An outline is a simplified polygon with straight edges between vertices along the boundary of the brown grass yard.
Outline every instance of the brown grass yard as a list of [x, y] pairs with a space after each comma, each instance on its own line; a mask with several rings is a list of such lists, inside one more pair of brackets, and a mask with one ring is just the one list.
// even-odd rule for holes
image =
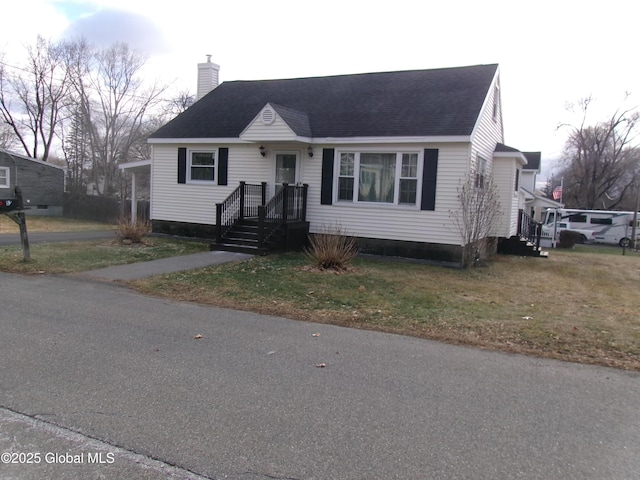
[[142, 244], [124, 245], [112, 240], [105, 240], [74, 242], [36, 243], [30, 245], [30, 261], [25, 263], [21, 245], [0, 246], [0, 271], [23, 274], [57, 274], [74, 273], [92, 270], [110, 266], [157, 260], [158, 259], [207, 251], [209, 246], [203, 243], [161, 238], [152, 238]]
[[[96, 231], [114, 229], [115, 225], [104, 223], [72, 219], [64, 217], [40, 216], [36, 216], [26, 215], [27, 232], [63, 232], [86, 231]], [[0, 216], [0, 234], [20, 234], [19, 226], [4, 214]]]
[[[308, 260], [300, 253], [259, 257], [243, 262], [157, 277], [129, 283], [132, 287], [149, 294], [231, 308], [270, 314], [296, 319], [390, 332], [491, 349], [615, 367], [640, 371], [640, 254], [615, 248], [579, 246], [573, 251], [554, 250], [547, 259], [498, 256], [486, 267], [466, 271], [419, 264], [359, 258], [347, 273], [337, 274], [310, 269]], [[0, 271], [43, 274], [79, 272], [116, 264], [144, 261], [207, 250], [206, 244], [151, 237], [144, 245], [122, 245], [109, 241], [31, 244], [31, 263], [23, 262], [20, 244], [0, 248]], [[113, 228], [109, 225], [48, 217], [27, 217], [28, 231], [76, 231]], [[17, 224], [0, 214], [0, 233], [18, 233]]]
[[497, 256], [489, 266], [467, 271], [410, 263], [392, 262], [375, 259], [357, 259], [348, 273], [337, 274], [310, 269], [304, 255], [292, 254], [254, 258], [248, 261], [162, 276], [130, 283], [138, 291], [170, 298], [287, 317], [295, 319], [396, 333], [491, 349], [636, 370], [640, 367], [640, 255], [629, 252], [623, 257], [620, 249], [583, 249], [573, 251], [553, 251], [548, 259]]

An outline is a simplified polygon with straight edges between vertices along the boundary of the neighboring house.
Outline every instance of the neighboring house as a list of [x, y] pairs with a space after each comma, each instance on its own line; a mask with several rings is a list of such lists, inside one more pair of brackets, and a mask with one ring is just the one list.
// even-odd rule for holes
[[531, 217], [537, 221], [541, 221], [542, 213], [548, 208], [562, 208], [562, 204], [546, 197], [536, 188], [537, 174], [540, 174], [541, 156], [541, 152], [522, 152], [528, 160], [522, 171], [521, 180], [521, 188], [525, 196], [525, 210]]
[[41, 215], [62, 216], [63, 212], [64, 178], [64, 168], [45, 162], [6, 151], [0, 149], [0, 198], [15, 198], [15, 186], [21, 187], [24, 205], [28, 210], [27, 214], [32, 215]]
[[[451, 212], [459, 210], [458, 187], [469, 176], [481, 180], [491, 174], [499, 189], [502, 211], [494, 237], [508, 238], [519, 234], [519, 211], [525, 207], [525, 196], [519, 187], [519, 178], [528, 158], [522, 152], [504, 145], [498, 64], [463, 67], [278, 80], [223, 82], [189, 108], [149, 137], [153, 150], [151, 166], [151, 218], [154, 231], [159, 232], [217, 237], [220, 244], [230, 243], [235, 224], [259, 214], [256, 204], [268, 203], [262, 225], [284, 218], [298, 220], [311, 234], [336, 225], [358, 239], [363, 252], [430, 259], [455, 264], [461, 263], [461, 237], [451, 218]], [[282, 192], [269, 203], [283, 183], [289, 184], [287, 198], [281, 198]], [[209, 62], [198, 66], [216, 70], [220, 67]]]

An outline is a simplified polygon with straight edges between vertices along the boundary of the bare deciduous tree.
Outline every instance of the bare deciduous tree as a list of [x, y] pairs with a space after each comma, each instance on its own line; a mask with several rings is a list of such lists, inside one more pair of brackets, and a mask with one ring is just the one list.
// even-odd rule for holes
[[463, 247], [462, 265], [466, 268], [477, 266], [483, 254], [487, 250], [489, 237], [501, 217], [501, 207], [498, 192], [491, 176], [486, 176], [482, 186], [476, 186], [476, 181], [474, 177], [470, 176], [459, 185], [457, 191], [460, 208], [449, 212], [456, 229], [460, 234]]
[[592, 125], [587, 125], [587, 116], [593, 98], [589, 97], [580, 101], [582, 117], [581, 125], [575, 126], [565, 126], [570, 129], [568, 138], [566, 142], [563, 161], [564, 165], [558, 175], [564, 177], [563, 199], [566, 205], [575, 208], [598, 209], [618, 209], [628, 196], [633, 185], [638, 183], [640, 176], [640, 150], [635, 146], [640, 118], [640, 113], [632, 109], [621, 109], [613, 113], [610, 118]]
[[16, 143], [20, 144], [27, 156], [44, 160], [48, 159], [68, 96], [68, 85], [66, 71], [63, 67], [63, 58], [61, 46], [50, 42], [38, 36], [35, 45], [27, 47], [27, 64], [15, 73], [9, 73], [6, 68], [0, 69], [0, 118], [15, 134]]
[[186, 110], [195, 102], [195, 98], [193, 94], [186, 90], [184, 90], [177, 93], [175, 97], [171, 98], [165, 102], [165, 112], [167, 116], [174, 117], [178, 115]]
[[127, 44], [119, 43], [103, 50], [95, 51], [83, 40], [67, 45], [68, 62], [74, 93], [80, 106], [79, 113], [82, 117], [82, 123], [86, 125], [94, 164], [92, 169], [95, 181], [99, 175], [103, 178], [105, 189], [102, 194], [116, 191], [117, 164], [129, 160], [134, 146], [144, 140], [145, 135], [149, 133], [145, 127], [147, 115], [153, 108], [161, 102], [161, 96], [167, 87], [154, 84], [148, 87], [143, 83], [141, 72], [146, 60], [141, 54], [130, 49]]

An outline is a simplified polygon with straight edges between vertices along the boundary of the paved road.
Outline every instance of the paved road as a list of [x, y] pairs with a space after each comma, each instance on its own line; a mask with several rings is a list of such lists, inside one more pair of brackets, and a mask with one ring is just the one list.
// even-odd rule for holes
[[[138, 295], [122, 287], [78, 278], [0, 274], [0, 366], [0, 446], [41, 452], [85, 454], [82, 467], [63, 465], [0, 465], [0, 478], [198, 478], [251, 480], [268, 479], [635, 479], [640, 478], [640, 375], [623, 371], [502, 354], [373, 332], [360, 331], [161, 300]], [[87, 457], [98, 453], [113, 454], [113, 463], [87, 464]]]

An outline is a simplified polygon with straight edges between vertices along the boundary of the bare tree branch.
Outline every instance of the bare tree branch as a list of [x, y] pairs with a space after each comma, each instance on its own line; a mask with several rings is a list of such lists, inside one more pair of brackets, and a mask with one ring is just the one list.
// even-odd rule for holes
[[460, 234], [463, 248], [463, 267], [476, 266], [479, 259], [480, 254], [486, 247], [486, 243], [501, 215], [501, 206], [497, 189], [491, 177], [485, 177], [482, 188], [477, 186], [474, 178], [469, 176], [464, 182], [460, 183], [457, 190], [460, 209], [449, 212], [456, 229]]
[[588, 126], [587, 117], [588, 111], [592, 98], [581, 100], [582, 119], [578, 126], [569, 126], [569, 133], [563, 157], [564, 167], [559, 174], [565, 178], [563, 196], [566, 204], [571, 207], [592, 209], [597, 208], [612, 209], [620, 207], [628, 198], [628, 192], [640, 173], [640, 153], [633, 143], [637, 140], [640, 115], [635, 108], [618, 108], [607, 120]]
[[26, 154], [31, 157], [48, 160], [56, 131], [62, 119], [61, 115], [68, 97], [68, 86], [66, 72], [63, 66], [60, 46], [47, 41], [38, 35], [36, 45], [27, 47], [27, 63], [20, 73], [8, 74], [5, 70], [0, 75], [0, 110], [3, 122], [10, 126]]

